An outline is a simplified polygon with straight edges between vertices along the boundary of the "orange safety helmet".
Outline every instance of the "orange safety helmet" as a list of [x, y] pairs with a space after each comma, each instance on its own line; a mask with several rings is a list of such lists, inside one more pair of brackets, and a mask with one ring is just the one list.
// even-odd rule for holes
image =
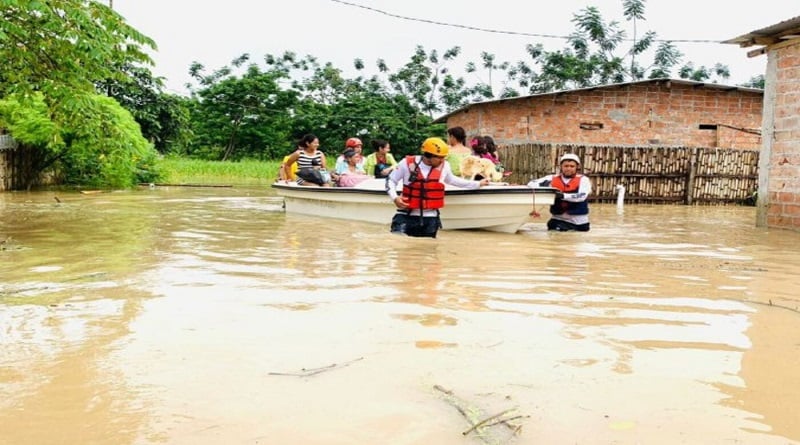
[[444, 157], [448, 155], [449, 151], [449, 147], [447, 143], [442, 139], [437, 137], [431, 137], [424, 141], [421, 147], [421, 151], [424, 153], [429, 153], [436, 156]]
[[362, 141], [358, 138], [354, 137], [352, 137], [346, 140], [346, 148], [353, 148], [360, 145], [363, 145]]

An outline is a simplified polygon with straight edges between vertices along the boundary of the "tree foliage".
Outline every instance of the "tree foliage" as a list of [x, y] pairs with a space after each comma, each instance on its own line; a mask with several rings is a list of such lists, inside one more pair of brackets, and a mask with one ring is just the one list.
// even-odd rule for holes
[[[156, 153], [152, 147], [142, 136], [138, 125], [130, 113], [119, 105], [114, 99], [101, 95], [85, 96], [85, 102], [81, 106], [98, 118], [74, 127], [68, 127], [57, 124], [50, 117], [42, 94], [37, 94], [23, 102], [12, 96], [0, 101], [0, 126], [7, 128], [18, 142], [33, 153], [34, 171], [38, 172], [51, 169], [68, 183], [113, 187], [128, 187], [137, 182], [147, 182], [156, 176], [154, 165]], [[29, 177], [28, 188], [35, 181], [35, 177]]]
[[0, 0], [0, 68], [0, 95], [17, 94], [21, 97], [26, 97], [36, 91], [42, 92], [48, 105], [75, 93], [94, 93], [94, 82], [113, 78], [122, 80], [125, 76], [116, 68], [124, 63], [149, 63], [150, 59], [144, 48], [155, 48], [154, 42], [126, 23], [124, 19], [106, 5], [92, 0]]
[[119, 102], [125, 109], [129, 110], [141, 128], [142, 134], [160, 153], [180, 152], [190, 139], [191, 135], [189, 128], [189, 113], [190, 101], [184, 97], [163, 92], [164, 84], [162, 79], [153, 75], [149, 68], [127, 64], [121, 68], [125, 75], [121, 80], [111, 79], [98, 83], [98, 89]]
[[[190, 72], [200, 85], [191, 92], [196, 101], [192, 110], [192, 122], [195, 138], [188, 152], [222, 160], [243, 158], [270, 159], [277, 157], [289, 138], [291, 118], [289, 111], [297, 104], [298, 96], [296, 91], [282, 88], [279, 83], [286, 79], [286, 73], [279, 69], [263, 70], [255, 63], [248, 63], [249, 55], [243, 54], [232, 61], [233, 67], [226, 66], [206, 75], [204, 67], [198, 63], [193, 64]], [[242, 67], [245, 71], [239, 76], [235, 71]]]
[[191, 114], [194, 138], [187, 152], [193, 156], [215, 159], [273, 159], [281, 157], [295, 149], [294, 142], [307, 132], [319, 136], [325, 151], [338, 155], [348, 137], [359, 136], [367, 142], [376, 138], [388, 139], [399, 153], [416, 150], [421, 140], [435, 131], [443, 131], [439, 126], [431, 126], [432, 119], [419, 111], [417, 104], [376, 77], [345, 79], [340, 70], [311, 56], [300, 57], [292, 52], [277, 55], [264, 55], [265, 69], [251, 62], [248, 54], [237, 57], [230, 64], [207, 73], [205, 67], [196, 62], [189, 71], [196, 81], [192, 89], [194, 104]]
[[[0, 0], [0, 98], [7, 103], [3, 120], [14, 136], [28, 141], [23, 147], [30, 151], [33, 164], [40, 170], [58, 165], [62, 172], [76, 172], [80, 181], [117, 186], [129, 185], [135, 181], [137, 164], [152, 154], [138, 127], [129, 114], [112, 99], [96, 95], [95, 85], [111, 80], [124, 81], [127, 75], [119, 67], [151, 62], [145, 48], [155, 48], [154, 42], [126, 23], [124, 19], [106, 5], [92, 0]], [[51, 123], [41, 127], [51, 133], [46, 141], [35, 138], [33, 132], [24, 132], [34, 122], [41, 124], [45, 119]]]
[[[622, 0], [624, 20], [630, 26], [626, 30], [621, 22], [607, 21], [597, 7], [591, 5], [573, 14], [572, 22], [575, 27], [568, 37], [566, 46], [561, 50], [548, 51], [540, 44], [528, 44], [525, 49], [529, 59], [515, 63], [493, 64], [494, 55], [484, 53], [482, 68], [473, 63], [467, 63], [466, 71], [470, 73], [486, 72], [489, 82], [479, 78], [477, 94], [470, 97], [481, 96], [485, 99], [508, 97], [646, 79], [676, 77], [699, 81], [720, 81], [730, 78], [729, 68], [716, 63], [713, 67], [697, 66], [690, 62], [681, 66], [683, 55], [673, 41], [659, 41], [654, 31], [641, 31], [640, 26], [645, 20], [645, 0]], [[493, 89], [494, 78], [501, 82], [501, 88]]]

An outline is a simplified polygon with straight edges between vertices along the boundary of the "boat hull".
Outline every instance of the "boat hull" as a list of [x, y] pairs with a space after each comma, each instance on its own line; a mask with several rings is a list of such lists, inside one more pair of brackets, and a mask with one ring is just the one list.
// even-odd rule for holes
[[[483, 230], [506, 233], [516, 233], [522, 225], [531, 220], [529, 214], [536, 207], [553, 204], [555, 197], [555, 188], [540, 188], [532, 189], [526, 186], [491, 185], [475, 190], [468, 190], [447, 186], [446, 191], [445, 206], [440, 212], [443, 230], [462, 230], [466, 229]], [[347, 188], [298, 186], [294, 183], [278, 183], [272, 184], [278, 195], [283, 197], [287, 213], [360, 221], [388, 225], [396, 211], [386, 192], [384, 180], [373, 179], [362, 182], [358, 187]]]

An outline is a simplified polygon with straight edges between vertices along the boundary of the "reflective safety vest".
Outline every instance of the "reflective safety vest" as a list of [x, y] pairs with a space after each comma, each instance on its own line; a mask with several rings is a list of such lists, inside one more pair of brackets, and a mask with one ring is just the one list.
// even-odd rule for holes
[[[567, 213], [571, 215], [585, 215], [589, 213], [588, 203], [585, 200], [581, 202], [570, 202], [557, 198], [554, 203], [550, 208], [550, 214], [557, 215]], [[568, 184], [565, 184], [561, 175], [554, 177], [550, 186], [560, 190], [565, 194], [570, 193], [578, 193], [582, 176], [583, 175], [576, 175], [570, 180]]]
[[441, 209], [444, 205], [445, 186], [440, 180], [442, 171], [444, 164], [436, 168], [432, 168], [427, 178], [423, 176], [419, 170], [416, 160], [417, 156], [406, 156], [406, 162], [411, 173], [410, 179], [408, 184], [404, 184], [402, 191], [403, 196], [408, 198], [409, 207], [412, 211], [417, 209], [424, 210]]

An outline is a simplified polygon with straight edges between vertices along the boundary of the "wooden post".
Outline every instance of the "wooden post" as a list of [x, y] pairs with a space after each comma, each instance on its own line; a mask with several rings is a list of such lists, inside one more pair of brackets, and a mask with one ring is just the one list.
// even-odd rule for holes
[[691, 152], [688, 164], [688, 169], [686, 182], [685, 193], [684, 201], [686, 205], [692, 205], [693, 201], [695, 178], [697, 163], [698, 148], [694, 148]]

